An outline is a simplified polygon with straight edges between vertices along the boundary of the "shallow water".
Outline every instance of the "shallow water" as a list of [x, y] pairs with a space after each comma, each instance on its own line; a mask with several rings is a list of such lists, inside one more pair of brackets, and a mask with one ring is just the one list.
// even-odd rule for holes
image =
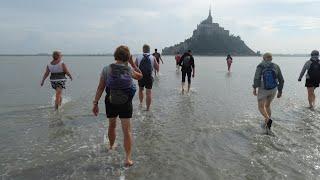
[[260, 127], [262, 119], [256, 107], [257, 103], [251, 88], [253, 73], [261, 58], [253, 57], [235, 57], [231, 73], [226, 73], [225, 57], [196, 57], [196, 76], [193, 82], [191, 93], [187, 95], [180, 95], [180, 72], [175, 71], [174, 57], [164, 57], [165, 64], [161, 66], [161, 76], [155, 80], [152, 112], [145, 112], [143, 108], [139, 108], [136, 96], [134, 100], [134, 116], [132, 120], [134, 137], [133, 158], [135, 164], [130, 170], [123, 167], [124, 154], [122, 144], [123, 139], [119, 121], [117, 129], [118, 135], [116, 142], [118, 145], [115, 151], [106, 152], [107, 140], [105, 136], [108, 125], [105, 116], [103, 103], [100, 104], [100, 116], [95, 118], [91, 113], [91, 105], [102, 67], [112, 61], [112, 57], [65, 57], [64, 61], [68, 64], [75, 80], [68, 83], [65, 94], [69, 99], [59, 113], [53, 112], [52, 99], [53, 93], [48, 82], [42, 89], [39, 84], [45, 66], [48, 61], [48, 57], [0, 57], [0, 136], [0, 176], [4, 179], [320, 179], [320, 111], [318, 107], [312, 112], [307, 107], [306, 91], [303, 83], [298, 83], [297, 78], [302, 66], [307, 58], [275, 57], [274, 61], [281, 66], [285, 80], [284, 97], [273, 102], [274, 136], [264, 135]]

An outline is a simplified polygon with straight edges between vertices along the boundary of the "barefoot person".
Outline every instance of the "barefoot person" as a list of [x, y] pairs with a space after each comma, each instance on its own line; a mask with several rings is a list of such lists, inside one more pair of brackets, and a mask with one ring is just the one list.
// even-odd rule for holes
[[180, 69], [179, 63], [180, 63], [181, 56], [179, 52], [177, 52], [175, 56], [176, 66], [177, 71], [181, 70]]
[[[93, 108], [92, 110], [94, 115], [97, 116], [99, 111], [98, 103], [102, 95], [104, 90], [106, 91], [105, 103], [106, 113], [109, 120], [108, 136], [110, 145], [110, 149], [113, 149], [116, 137], [116, 120], [118, 116], [121, 121], [124, 138], [124, 147], [126, 155], [124, 166], [130, 166], [134, 164], [131, 158], [132, 137], [131, 130], [131, 125], [130, 120], [132, 117], [133, 108], [132, 105], [132, 100], [135, 94], [136, 89], [134, 84], [133, 79], [139, 79], [143, 76], [140, 71], [133, 62], [132, 57], [130, 54], [129, 48], [125, 46], [119, 46], [115, 51], [114, 56], [115, 62], [103, 68], [103, 70], [101, 74], [99, 83], [93, 104]], [[131, 65], [132, 69], [128, 66], [128, 62]]]
[[142, 107], [144, 96], [143, 92], [145, 87], [146, 90], [146, 103], [147, 111], [149, 111], [152, 100], [152, 94], [153, 80], [154, 80], [153, 76], [153, 72], [154, 70], [158, 72], [159, 72], [159, 66], [154, 56], [150, 54], [150, 46], [148, 45], [144, 45], [143, 48], [143, 54], [137, 57], [136, 61], [136, 65], [138, 66], [141, 71], [143, 75], [142, 79], [138, 81], [139, 87], [139, 96], [140, 104]]
[[[163, 61], [161, 57], [161, 54], [157, 52], [157, 49], [154, 50], [156, 51], [152, 54], [156, 59], [156, 60], [159, 65], [159, 70], [160, 68], [160, 59], [163, 65]], [[158, 71], [155, 71], [155, 76], [157, 72]]]
[[72, 80], [72, 77], [66, 65], [62, 60], [62, 56], [61, 52], [57, 51], [54, 51], [52, 57], [54, 58], [53, 59], [47, 66], [41, 82], [41, 86], [43, 86], [44, 82], [50, 74], [50, 80], [52, 88], [55, 89], [56, 93], [55, 102], [55, 109], [58, 110], [58, 107], [61, 106], [62, 102], [62, 90], [65, 89], [66, 75]]
[[230, 72], [231, 67], [233, 60], [230, 54], [228, 54], [226, 60], [227, 62], [228, 72]]
[[[282, 91], [284, 84], [284, 80], [279, 66], [273, 63], [272, 62], [272, 54], [270, 53], [266, 53], [263, 57], [263, 61], [257, 66], [254, 78], [253, 91], [253, 95], [257, 96], [258, 102], [258, 108], [260, 112], [263, 116], [264, 117], [265, 127], [268, 134], [271, 129], [272, 122], [271, 117], [271, 104], [273, 100], [277, 93], [277, 98], [280, 98], [282, 95]], [[257, 90], [258, 88], [258, 92], [257, 94]]]
[[195, 67], [194, 58], [193, 58], [191, 50], [188, 50], [188, 52], [184, 53], [180, 60], [179, 65], [179, 66], [183, 67], [181, 68], [182, 74], [182, 94], [184, 94], [184, 90], [186, 75], [188, 79], [188, 87], [187, 92], [189, 93], [191, 85], [191, 73], [193, 78], [195, 77]]
[[300, 74], [298, 81], [300, 82], [302, 79], [306, 71], [307, 71], [306, 78], [305, 87], [307, 88], [309, 105], [311, 109], [314, 108], [315, 104], [315, 94], [314, 92], [315, 88], [319, 87], [320, 79], [320, 72], [319, 55], [319, 51], [315, 50], [311, 52], [311, 59], [306, 62]]

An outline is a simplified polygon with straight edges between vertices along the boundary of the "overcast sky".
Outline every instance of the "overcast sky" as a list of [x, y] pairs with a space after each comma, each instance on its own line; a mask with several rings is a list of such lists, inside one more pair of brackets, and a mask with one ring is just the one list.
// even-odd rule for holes
[[[205, 0], [111, 0], [0, 0], [0, 53], [33, 53], [50, 52], [56, 49], [61, 50], [65, 53], [112, 53], [117, 45], [123, 44], [128, 45], [133, 53], [140, 52], [142, 44], [147, 43], [152, 47], [160, 49], [178, 43], [191, 36], [198, 23], [207, 17], [211, 0]], [[255, 51], [259, 50], [263, 52], [268, 51], [276, 53], [310, 53], [312, 49], [320, 49], [319, 43], [320, 39], [320, 0], [215, 0], [212, 7], [213, 15], [213, 20], [228, 30], [233, 34], [238, 35], [245, 41], [247, 45]]]

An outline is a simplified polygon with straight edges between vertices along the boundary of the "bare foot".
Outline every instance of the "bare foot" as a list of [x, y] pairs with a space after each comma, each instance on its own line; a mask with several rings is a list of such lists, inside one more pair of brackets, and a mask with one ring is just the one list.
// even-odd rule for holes
[[124, 164], [125, 167], [130, 167], [134, 165], [133, 161], [131, 160], [126, 160], [126, 162]]
[[182, 94], [184, 94], [184, 89], [182, 89]]

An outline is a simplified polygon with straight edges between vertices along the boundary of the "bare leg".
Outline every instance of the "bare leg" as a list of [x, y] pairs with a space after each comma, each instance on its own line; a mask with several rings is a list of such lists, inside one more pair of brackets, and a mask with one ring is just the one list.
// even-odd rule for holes
[[133, 162], [131, 158], [132, 139], [131, 128], [131, 126], [130, 119], [121, 119], [122, 128], [124, 136], [124, 147], [126, 154], [125, 162], [125, 166], [129, 166], [133, 165]]
[[310, 107], [311, 108], [313, 108], [315, 104], [315, 100], [314, 87], [309, 87], [307, 88], [308, 94], [308, 99]]
[[62, 97], [62, 89], [61, 88], [57, 88], [56, 91], [55, 107], [56, 110], [58, 110], [58, 107], [61, 106], [62, 99], [61, 95]]
[[271, 108], [271, 102], [273, 101], [269, 100], [266, 100], [265, 107], [267, 113], [269, 117], [270, 120], [271, 117], [271, 113], [272, 115]]
[[112, 150], [114, 147], [114, 145], [116, 137], [116, 118], [109, 118], [109, 122], [108, 135], [110, 147], [108, 148]]
[[188, 83], [188, 88], [187, 92], [189, 93], [190, 92], [191, 84], [192, 83]]
[[152, 93], [151, 89], [146, 89], [146, 101], [147, 111], [151, 110], [150, 109], [150, 107], [152, 100]]
[[270, 118], [270, 116], [269, 116], [267, 111], [265, 107], [266, 101], [267, 100], [261, 100], [259, 101], [258, 102], [258, 107], [260, 112], [265, 119], [265, 123], [267, 124], [267, 123]]
[[228, 69], [229, 72], [230, 70], [230, 65], [231, 67], [230, 63], [227, 63]]
[[142, 105], [144, 97], [143, 90], [145, 89], [141, 87], [139, 87], [139, 95], [140, 105]]

